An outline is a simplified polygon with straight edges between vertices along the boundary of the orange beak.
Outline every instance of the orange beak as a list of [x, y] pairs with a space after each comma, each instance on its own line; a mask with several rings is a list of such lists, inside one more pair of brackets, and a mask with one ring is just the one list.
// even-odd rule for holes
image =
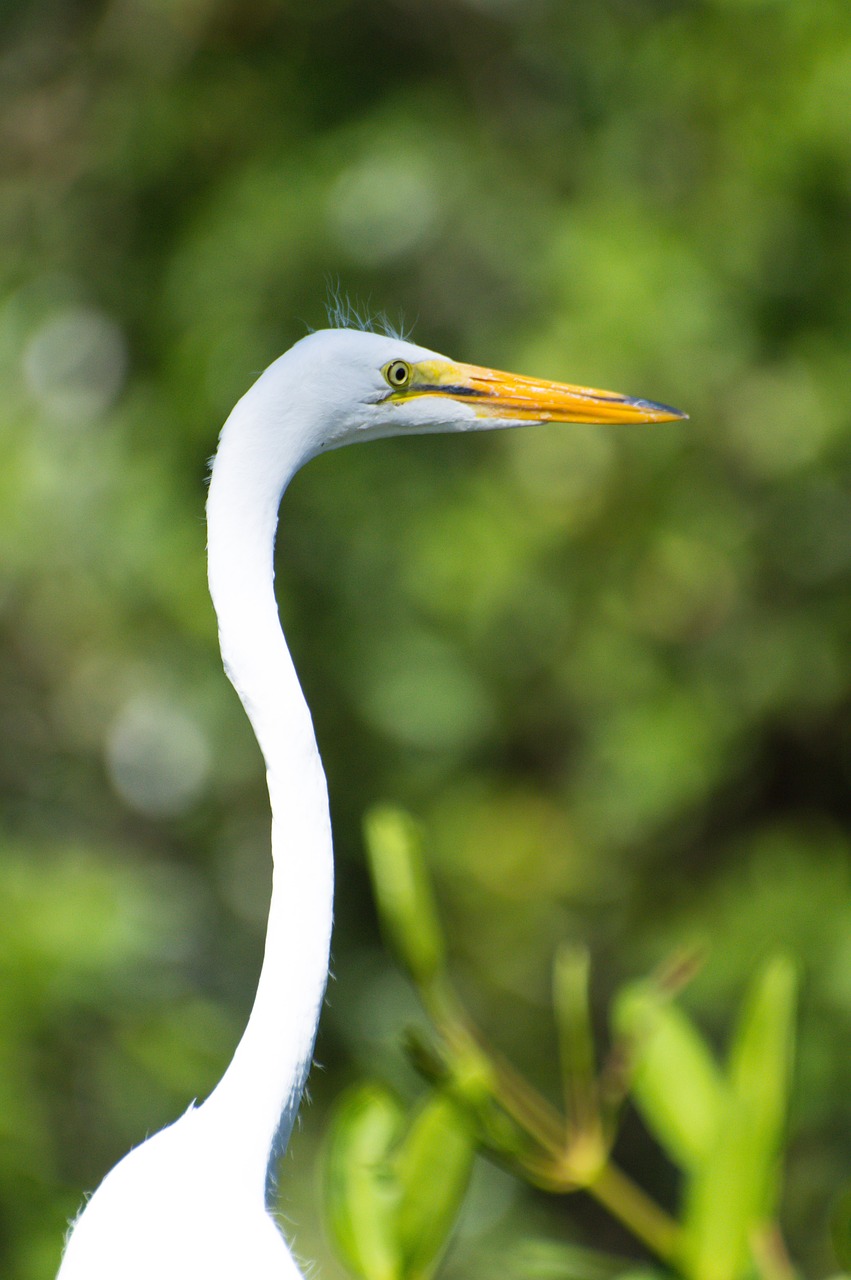
[[442, 395], [469, 404], [479, 416], [542, 423], [553, 422], [626, 424], [660, 422], [684, 419], [687, 415], [669, 406], [608, 391], [530, 378], [472, 365], [425, 361], [414, 366], [414, 376], [404, 395]]

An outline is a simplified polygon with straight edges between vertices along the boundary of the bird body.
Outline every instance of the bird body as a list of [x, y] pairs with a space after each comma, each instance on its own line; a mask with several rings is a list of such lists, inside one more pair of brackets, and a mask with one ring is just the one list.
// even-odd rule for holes
[[341, 328], [316, 332], [303, 339], [268, 368], [235, 407], [222, 430], [208, 495], [208, 573], [225, 669], [242, 702], [265, 758], [272, 815], [273, 884], [264, 958], [252, 1013], [229, 1066], [209, 1098], [123, 1157], [94, 1193], [69, 1233], [58, 1280], [288, 1280], [301, 1274], [268, 1208], [270, 1171], [287, 1144], [307, 1078], [327, 978], [333, 902], [333, 857], [326, 782], [310, 718], [280, 625], [274, 589], [274, 550], [280, 499], [293, 474], [315, 454], [353, 442], [391, 435], [490, 429], [546, 421], [661, 421], [682, 416], [673, 409], [604, 392], [536, 381], [456, 363], [396, 337]]
[[60, 1271], [61, 1280], [106, 1280], [107, 1275], [125, 1280], [176, 1280], [179, 1276], [199, 1280], [298, 1280], [301, 1274], [276, 1223], [266, 1209], [262, 1190], [250, 1176], [243, 1181], [228, 1158], [227, 1133], [220, 1132], [202, 1107], [194, 1108], [130, 1152], [105, 1178], [74, 1225]]

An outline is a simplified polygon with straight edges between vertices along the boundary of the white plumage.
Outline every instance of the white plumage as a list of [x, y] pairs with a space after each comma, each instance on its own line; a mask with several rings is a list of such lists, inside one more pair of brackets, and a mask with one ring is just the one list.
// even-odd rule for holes
[[220, 1083], [207, 1100], [133, 1150], [109, 1173], [72, 1226], [58, 1280], [287, 1280], [301, 1275], [266, 1205], [270, 1167], [287, 1144], [308, 1073], [327, 976], [332, 917], [333, 861], [326, 785], [311, 722], [279, 623], [274, 587], [273, 555], [280, 497], [295, 472], [316, 453], [359, 440], [397, 434], [486, 429], [546, 421], [656, 421], [681, 416], [671, 409], [606, 393], [534, 381], [460, 364], [395, 337], [345, 329], [320, 331], [305, 338], [269, 367], [233, 410], [221, 433], [208, 498], [209, 585], [217, 615], [223, 663], [248, 715], [266, 761], [272, 816], [273, 887], [262, 972], [247, 1028]]

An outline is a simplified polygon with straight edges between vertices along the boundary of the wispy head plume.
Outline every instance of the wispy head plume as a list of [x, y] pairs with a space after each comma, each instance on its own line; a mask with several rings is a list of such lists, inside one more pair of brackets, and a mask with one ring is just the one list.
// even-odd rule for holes
[[393, 323], [384, 310], [374, 311], [368, 301], [364, 304], [359, 302], [342, 290], [339, 280], [329, 280], [327, 284], [328, 294], [325, 305], [328, 327], [342, 329], [346, 328], [378, 333], [401, 341], [409, 339], [411, 330], [400, 318], [400, 323]]

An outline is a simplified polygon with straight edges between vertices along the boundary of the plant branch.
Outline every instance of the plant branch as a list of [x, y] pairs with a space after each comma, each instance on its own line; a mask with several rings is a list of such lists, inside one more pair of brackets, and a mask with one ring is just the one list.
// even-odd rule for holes
[[647, 1196], [627, 1175], [610, 1161], [601, 1166], [596, 1178], [587, 1184], [587, 1191], [663, 1261], [673, 1264], [677, 1262], [680, 1247], [681, 1233], [676, 1221]]

